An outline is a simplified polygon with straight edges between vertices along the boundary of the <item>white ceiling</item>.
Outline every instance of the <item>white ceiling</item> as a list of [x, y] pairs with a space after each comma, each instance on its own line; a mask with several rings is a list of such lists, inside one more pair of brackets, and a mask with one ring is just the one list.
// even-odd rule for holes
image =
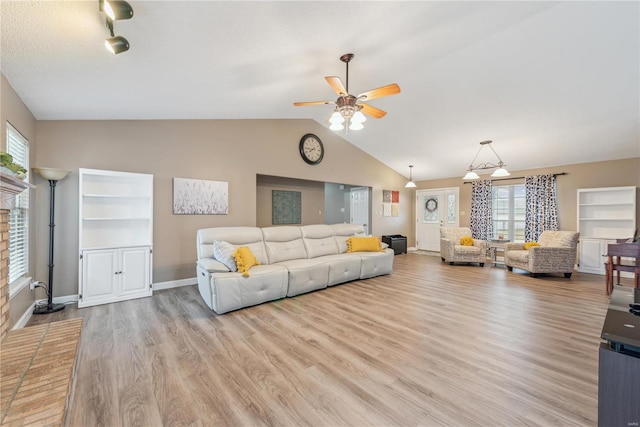
[[480, 141], [488, 139], [511, 170], [640, 156], [640, 2], [612, 2], [526, 2], [256, 1], [129, 1], [136, 14], [131, 20], [115, 22], [115, 33], [128, 38], [132, 49], [115, 57], [102, 47], [108, 32], [96, 1], [2, 1], [0, 6], [1, 42], [1, 71], [38, 120], [97, 119], [174, 119], [311, 118], [326, 125], [332, 106], [294, 107], [293, 102], [337, 99], [323, 76], [336, 75], [345, 80], [345, 66], [338, 58], [349, 51], [356, 54], [350, 65], [350, 92], [355, 94], [394, 82], [403, 90], [397, 95], [369, 102], [389, 113], [380, 120], [369, 118], [363, 130], [343, 136], [349, 141], [407, 177], [410, 163], [416, 180], [461, 176], [478, 150]]

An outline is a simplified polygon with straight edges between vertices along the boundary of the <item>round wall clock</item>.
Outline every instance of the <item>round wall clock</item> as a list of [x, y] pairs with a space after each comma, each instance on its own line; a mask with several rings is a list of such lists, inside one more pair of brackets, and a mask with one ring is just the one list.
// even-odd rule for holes
[[299, 151], [302, 158], [305, 162], [311, 165], [315, 165], [319, 164], [322, 160], [324, 155], [324, 148], [320, 138], [313, 134], [305, 134], [301, 139], [299, 145]]

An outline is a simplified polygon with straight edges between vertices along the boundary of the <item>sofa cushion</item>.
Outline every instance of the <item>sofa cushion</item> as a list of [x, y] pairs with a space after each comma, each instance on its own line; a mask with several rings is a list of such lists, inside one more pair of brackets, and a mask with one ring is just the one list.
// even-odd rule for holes
[[307, 255], [302, 238], [300, 227], [288, 226], [282, 226], [280, 227], [267, 227], [262, 229], [268, 259], [271, 264], [277, 263], [289, 260], [302, 259], [306, 259]]
[[304, 244], [308, 258], [314, 258], [322, 256], [333, 255], [339, 253], [338, 245], [334, 236], [333, 229], [327, 225], [319, 224], [321, 225], [310, 225], [300, 227]]
[[465, 246], [473, 246], [474, 243], [474, 239], [470, 236], [462, 236], [460, 239], [460, 245]]
[[224, 264], [229, 270], [233, 272], [237, 271], [237, 266], [234, 257], [234, 253], [236, 248], [228, 242], [217, 240], [213, 242], [213, 252], [214, 258]]
[[347, 241], [348, 248], [347, 252], [378, 252], [382, 251], [380, 240], [376, 237], [350, 237]]
[[364, 229], [362, 225], [354, 224], [334, 224], [330, 226], [334, 230], [334, 235], [338, 248], [339, 253], [346, 253], [348, 248], [346, 243], [347, 239], [358, 234], [364, 234]]
[[266, 264], [268, 261], [263, 241], [262, 229], [255, 227], [218, 227], [214, 228], [200, 229], [197, 232], [197, 259], [213, 257], [213, 242], [217, 240], [225, 241], [235, 246], [245, 246], [249, 247], [256, 258], [262, 264]]
[[511, 250], [507, 252], [508, 259], [512, 261], [526, 264], [527, 262], [528, 264], [528, 258], [529, 254], [527, 250]]
[[233, 254], [237, 267], [238, 272], [242, 272], [244, 277], [250, 277], [248, 272], [250, 268], [256, 265], [260, 265], [260, 262], [256, 259], [254, 255], [248, 247], [244, 246], [236, 249]]

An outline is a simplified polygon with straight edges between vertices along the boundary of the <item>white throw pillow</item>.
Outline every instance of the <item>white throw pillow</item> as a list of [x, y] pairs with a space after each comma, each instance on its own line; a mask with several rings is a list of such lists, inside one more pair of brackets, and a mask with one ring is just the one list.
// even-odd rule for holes
[[214, 258], [222, 263], [227, 267], [233, 272], [237, 271], [237, 266], [233, 254], [236, 248], [228, 242], [222, 241], [213, 241], [213, 254]]

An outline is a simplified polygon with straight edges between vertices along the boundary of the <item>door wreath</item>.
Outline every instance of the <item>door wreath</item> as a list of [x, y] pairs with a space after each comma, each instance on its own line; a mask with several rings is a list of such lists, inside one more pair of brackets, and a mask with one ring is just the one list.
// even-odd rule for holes
[[436, 198], [432, 197], [430, 197], [430, 198], [426, 200], [425, 207], [426, 210], [430, 213], [431, 213], [435, 212], [438, 208], [438, 202]]

